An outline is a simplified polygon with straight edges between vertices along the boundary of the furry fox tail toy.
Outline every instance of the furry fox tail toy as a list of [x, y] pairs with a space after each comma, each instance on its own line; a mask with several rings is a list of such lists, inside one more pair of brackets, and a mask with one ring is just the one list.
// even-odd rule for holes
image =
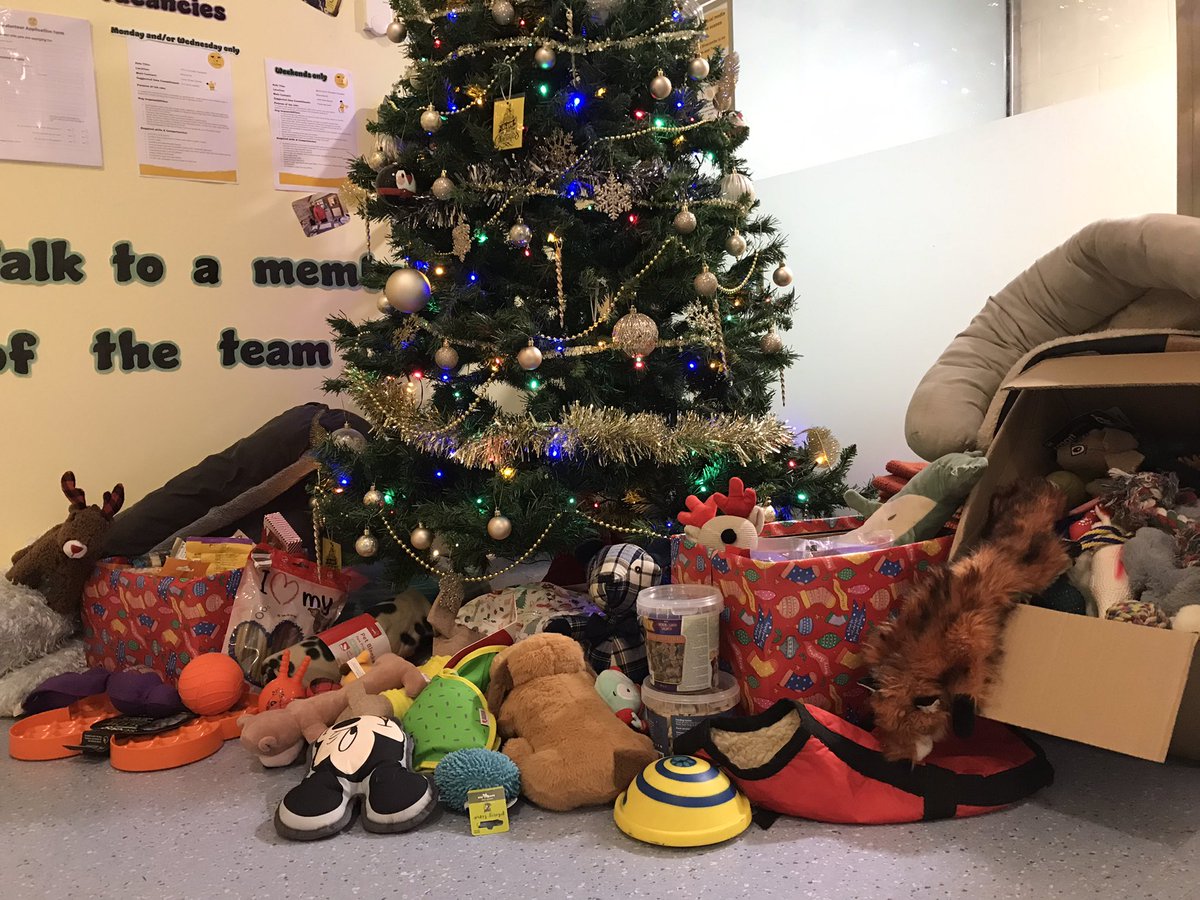
[[883, 750], [888, 759], [921, 762], [952, 727], [959, 736], [968, 736], [973, 728], [975, 708], [986, 699], [1000, 659], [1002, 634], [1010, 613], [1024, 595], [1041, 593], [1069, 567], [1069, 556], [1054, 529], [1065, 508], [1065, 495], [1050, 483], [1040, 481], [1018, 483], [994, 496], [988, 525], [976, 549], [913, 585], [896, 620], [873, 631], [864, 647], [877, 687], [871, 701]]

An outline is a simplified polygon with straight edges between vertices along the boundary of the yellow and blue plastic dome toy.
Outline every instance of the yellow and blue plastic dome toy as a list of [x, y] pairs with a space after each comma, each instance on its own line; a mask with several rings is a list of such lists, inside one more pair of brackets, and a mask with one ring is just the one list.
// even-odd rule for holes
[[726, 775], [705, 760], [689, 756], [672, 756], [650, 764], [617, 799], [614, 808], [614, 820], [620, 830], [631, 837], [652, 844], [676, 847], [695, 847], [719, 843], [737, 836], [749, 826], [751, 819], [750, 804], [746, 797], [736, 790]]

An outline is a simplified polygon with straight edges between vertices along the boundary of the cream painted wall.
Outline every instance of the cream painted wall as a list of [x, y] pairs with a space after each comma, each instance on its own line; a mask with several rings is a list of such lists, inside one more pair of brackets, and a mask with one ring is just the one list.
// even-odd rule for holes
[[758, 196], [789, 238], [789, 259], [801, 301], [787, 342], [804, 357], [788, 371], [785, 413], [797, 427], [826, 424], [845, 442], [858, 442], [861, 457], [852, 474], [859, 483], [880, 472], [888, 458], [913, 459], [904, 439], [903, 418], [914, 387], [952, 338], [965, 327], [984, 302], [1036, 259], [1092, 220], [1175, 210], [1175, 88], [1173, 75], [900, 147], [758, 181]]
[[[403, 69], [406, 57], [393, 44], [362, 32], [363, 0], [344, 0], [342, 13], [333, 19], [294, 0], [225, 0], [230, 17], [222, 23], [97, 0], [33, 0], [20, 8], [92, 20], [104, 158], [103, 169], [0, 162], [0, 243], [20, 248], [36, 237], [65, 237], [87, 258], [87, 280], [73, 287], [0, 284], [0, 341], [19, 328], [39, 335], [38, 359], [29, 378], [0, 373], [0, 406], [9, 425], [0, 452], [6, 499], [0, 522], [0, 553], [6, 555], [63, 517], [66, 505], [57, 485], [62, 471], [72, 468], [91, 499], [122, 480], [130, 503], [210, 452], [219, 450], [286, 407], [323, 397], [318, 384], [334, 370], [221, 369], [215, 348], [221, 329], [235, 326], [242, 337], [327, 340], [326, 315], [339, 310], [363, 318], [374, 310], [374, 295], [361, 291], [252, 287], [249, 262], [256, 256], [357, 260], [366, 247], [361, 220], [314, 238], [304, 238], [290, 205], [303, 194], [273, 190], [267, 128], [264, 57], [347, 68], [354, 76], [363, 149], [369, 148], [362, 124]], [[173, 34], [240, 47], [233, 64], [240, 177], [238, 185], [202, 184], [138, 177], [125, 38], [109, 34], [112, 26]], [[174, 340], [181, 348], [182, 367], [173, 373], [96, 374], [89, 348], [95, 330], [134, 327], [140, 340]], [[131, 240], [136, 251], [159, 253], [167, 263], [167, 278], [156, 287], [114, 285], [108, 259], [117, 240]], [[223, 262], [223, 284], [216, 289], [193, 286], [189, 277], [194, 256], [215, 255]]]

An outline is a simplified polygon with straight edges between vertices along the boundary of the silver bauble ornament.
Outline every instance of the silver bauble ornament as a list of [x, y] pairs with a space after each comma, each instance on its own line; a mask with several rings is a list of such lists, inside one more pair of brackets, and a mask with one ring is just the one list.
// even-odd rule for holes
[[761, 338], [760, 345], [763, 352], [772, 354], [781, 352], [784, 347], [783, 340], [773, 328]]
[[381, 294], [377, 300], [377, 307], [380, 312], [385, 313], [390, 313], [393, 308], [385, 295]]
[[753, 202], [756, 196], [754, 184], [748, 176], [736, 171], [724, 176], [721, 181], [721, 199], [732, 203]]
[[785, 263], [781, 263], [773, 272], [772, 279], [775, 284], [780, 287], [786, 287], [792, 284], [793, 280], [793, 274], [789, 267]]
[[519, 248], [523, 248], [527, 247], [532, 237], [532, 229], [522, 221], [518, 220], [509, 230], [508, 235], [508, 243], [512, 246]]
[[548, 45], [543, 45], [536, 50], [534, 56], [535, 63], [539, 68], [547, 70], [554, 67], [556, 60], [556, 55], [554, 50]]
[[520, 350], [516, 356], [517, 362], [524, 370], [531, 371], [537, 369], [541, 364], [543, 360], [543, 353], [530, 341], [528, 345]]
[[366, 506], [381, 506], [385, 502], [383, 494], [377, 490], [376, 486], [373, 483], [371, 487], [363, 496], [363, 504]]
[[459, 354], [449, 343], [444, 341], [442, 346], [434, 353], [434, 361], [440, 368], [449, 370], [454, 368], [458, 365], [459, 359]]
[[400, 43], [404, 41], [408, 34], [407, 24], [402, 20], [397, 18], [387, 25], [385, 34], [388, 40], [394, 43]]
[[362, 433], [347, 424], [336, 430], [331, 434], [332, 441], [336, 447], [356, 453], [362, 452], [367, 446], [367, 439]]
[[355, 542], [355, 551], [360, 557], [367, 558], [375, 556], [378, 551], [378, 540], [370, 533], [369, 529], [364, 529], [363, 533]]
[[705, 267], [703, 271], [694, 279], [694, 289], [701, 296], [708, 298], [715, 296], [719, 288], [719, 283], [715, 275]]
[[455, 186], [454, 182], [447, 176], [444, 169], [442, 173], [432, 184], [431, 189], [432, 195], [437, 199], [443, 201], [450, 199], [454, 190]]
[[487, 523], [487, 533], [493, 540], [502, 541], [507, 539], [512, 534], [512, 524], [510, 520], [501, 514], [498, 508], [494, 515]]
[[420, 523], [417, 528], [412, 531], [410, 535], [410, 542], [413, 547], [418, 550], [426, 550], [432, 545], [433, 539], [433, 534]]
[[427, 132], [432, 134], [440, 129], [442, 122], [440, 113], [431, 104], [421, 113], [420, 120], [420, 126]]
[[431, 296], [431, 287], [426, 275], [414, 268], [402, 268], [394, 271], [388, 278], [384, 288], [384, 294], [391, 306], [401, 312], [410, 313], [418, 312], [426, 306]]
[[647, 356], [656, 349], [659, 333], [658, 325], [648, 316], [637, 311], [636, 307], [631, 307], [630, 312], [620, 318], [615, 324], [612, 331], [613, 344], [631, 357]]
[[388, 160], [385, 154], [380, 149], [376, 149], [367, 158], [367, 163], [373, 171], [377, 172], [387, 165]]
[[735, 257], [740, 257], [747, 251], [747, 243], [745, 239], [737, 229], [726, 239], [725, 247], [728, 253]]
[[676, 231], [682, 234], [690, 234], [697, 228], [697, 219], [695, 215], [685, 203], [682, 208], [673, 220], [673, 224]]
[[688, 73], [691, 78], [695, 80], [702, 80], [708, 77], [710, 70], [710, 66], [708, 60], [702, 57], [696, 57], [689, 62], [688, 67]]
[[664, 100], [673, 92], [673, 84], [660, 68], [654, 78], [650, 81], [650, 94], [657, 100]]
[[515, 11], [512, 3], [507, 0], [493, 0], [490, 9], [491, 14], [495, 22], [500, 25], [507, 25], [511, 23], [515, 15]]

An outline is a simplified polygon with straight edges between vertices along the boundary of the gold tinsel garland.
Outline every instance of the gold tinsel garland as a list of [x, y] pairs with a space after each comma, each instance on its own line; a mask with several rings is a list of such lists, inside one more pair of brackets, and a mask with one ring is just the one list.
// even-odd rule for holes
[[349, 366], [346, 371], [351, 395], [376, 427], [426, 453], [449, 459], [471, 469], [498, 469], [520, 459], [543, 458], [555, 450], [564, 457], [584, 457], [602, 464], [632, 464], [649, 461], [664, 465], [679, 464], [694, 454], [707, 457], [727, 453], [743, 464], [794, 444], [796, 434], [774, 416], [756, 416], [681, 414], [673, 424], [653, 413], [629, 414], [614, 408], [571, 405], [558, 422], [540, 422], [530, 416], [498, 416], [473, 437], [463, 439], [456, 430], [482, 399], [482, 391], [468, 411], [447, 422], [433, 411], [414, 402], [410, 393], [389, 382], [374, 381], [358, 370]]

